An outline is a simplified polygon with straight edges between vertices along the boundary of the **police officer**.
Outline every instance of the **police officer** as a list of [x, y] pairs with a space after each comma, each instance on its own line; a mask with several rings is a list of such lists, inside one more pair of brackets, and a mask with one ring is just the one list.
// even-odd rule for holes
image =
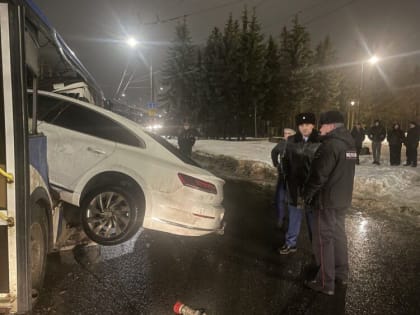
[[196, 139], [196, 133], [194, 129], [191, 129], [189, 124], [186, 120], [184, 123], [183, 129], [180, 133], [178, 137], [178, 145], [181, 152], [185, 155], [189, 157], [191, 157], [192, 152], [192, 148], [195, 143]]
[[[303, 195], [302, 197], [303, 186], [307, 178], [313, 157], [320, 144], [318, 140], [318, 132], [314, 129], [316, 121], [314, 113], [301, 113], [296, 116], [296, 124], [298, 127], [298, 132], [294, 135], [289, 137], [287, 141], [286, 150], [283, 162], [288, 195], [289, 225], [286, 234], [284, 245], [279, 249], [279, 253], [283, 255], [289, 254], [297, 250], [296, 246], [301, 224], [303, 212]], [[312, 211], [309, 209], [305, 209], [306, 220], [310, 239], [312, 236]]]
[[314, 280], [304, 283], [311, 289], [329, 295], [333, 295], [336, 283], [345, 284], [348, 277], [348, 263], [347, 240], [345, 229], [345, 214], [351, 204], [356, 160], [357, 162], [357, 154], [354, 141], [350, 133], [344, 126], [344, 119], [341, 113], [337, 111], [330, 111], [321, 114], [320, 121], [321, 144], [314, 158], [310, 174], [304, 190], [305, 203], [313, 206], [314, 212], [313, 230], [314, 230], [312, 243], [316, 261], [320, 268]]

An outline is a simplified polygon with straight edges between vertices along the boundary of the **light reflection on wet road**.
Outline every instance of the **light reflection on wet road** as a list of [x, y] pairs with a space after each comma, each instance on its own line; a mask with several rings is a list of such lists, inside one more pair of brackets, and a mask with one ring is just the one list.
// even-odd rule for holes
[[303, 279], [310, 273], [311, 253], [310, 244], [303, 224], [297, 253], [287, 256], [279, 256], [274, 249], [282, 243], [285, 233], [274, 229], [274, 214], [271, 189], [241, 181], [227, 181], [225, 192], [228, 227], [224, 237], [214, 235], [198, 238], [178, 237], [151, 231], [144, 231], [128, 243], [111, 248], [89, 247], [78, 247], [72, 251], [50, 257], [46, 280], [46, 287], [33, 314], [172, 314], [172, 306], [178, 299], [196, 308], [205, 308], [208, 314], [415, 314], [420, 308], [420, 232], [415, 226], [405, 221], [376, 213], [365, 213], [353, 209], [349, 211], [347, 222], [351, 270], [349, 287], [338, 290], [333, 298], [314, 293], [303, 287]]

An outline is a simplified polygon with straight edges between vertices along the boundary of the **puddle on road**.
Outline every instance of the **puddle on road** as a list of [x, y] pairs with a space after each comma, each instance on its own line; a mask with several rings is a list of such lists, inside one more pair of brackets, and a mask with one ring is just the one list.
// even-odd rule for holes
[[77, 264], [82, 261], [82, 262], [90, 264], [98, 263], [103, 261], [107, 261], [127, 255], [134, 253], [135, 249], [135, 245], [139, 237], [143, 234], [144, 230], [142, 227], [131, 239], [127, 241], [122, 244], [110, 246], [103, 246], [93, 243], [88, 244], [90, 245], [78, 245], [70, 249], [63, 251], [59, 252], [60, 260], [60, 264]]

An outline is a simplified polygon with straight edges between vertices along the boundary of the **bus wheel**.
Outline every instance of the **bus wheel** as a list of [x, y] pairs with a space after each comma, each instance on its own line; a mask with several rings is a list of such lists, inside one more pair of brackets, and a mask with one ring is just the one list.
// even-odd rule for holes
[[46, 267], [48, 240], [48, 223], [45, 211], [39, 204], [35, 203], [31, 208], [30, 242], [30, 254], [31, 268], [32, 286], [33, 298], [36, 298], [39, 292], [43, 285]]
[[131, 238], [138, 230], [143, 220], [144, 208], [144, 202], [135, 197], [141, 194], [113, 185], [99, 188], [88, 194], [82, 203], [81, 210], [81, 221], [85, 232], [88, 237], [95, 242], [102, 245], [117, 245]]

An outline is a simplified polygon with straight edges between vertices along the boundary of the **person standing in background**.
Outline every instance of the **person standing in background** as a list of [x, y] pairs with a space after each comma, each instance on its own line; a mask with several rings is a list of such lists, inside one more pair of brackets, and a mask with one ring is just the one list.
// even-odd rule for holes
[[396, 166], [401, 164], [401, 152], [402, 144], [405, 140], [405, 136], [398, 123], [395, 123], [392, 128], [392, 130], [388, 133], [387, 137], [388, 145], [389, 143], [390, 159], [390, 165], [392, 166]]
[[418, 125], [413, 121], [409, 123], [409, 128], [407, 132], [407, 136], [405, 140], [406, 151], [407, 161], [404, 165], [407, 166], [411, 165], [412, 167], [416, 167], [417, 165], [417, 149], [419, 145], [420, 129]]
[[379, 120], [375, 120], [374, 124], [370, 129], [368, 136], [369, 138], [372, 142], [373, 160], [373, 164], [380, 165], [381, 147], [383, 141], [385, 140], [386, 136], [386, 131], [384, 125], [383, 127], [381, 123]]
[[192, 148], [195, 143], [196, 139], [196, 132], [192, 129], [190, 127], [189, 123], [185, 121], [183, 128], [178, 137], [178, 143], [180, 151], [185, 155], [189, 157], [191, 157], [192, 152]]

